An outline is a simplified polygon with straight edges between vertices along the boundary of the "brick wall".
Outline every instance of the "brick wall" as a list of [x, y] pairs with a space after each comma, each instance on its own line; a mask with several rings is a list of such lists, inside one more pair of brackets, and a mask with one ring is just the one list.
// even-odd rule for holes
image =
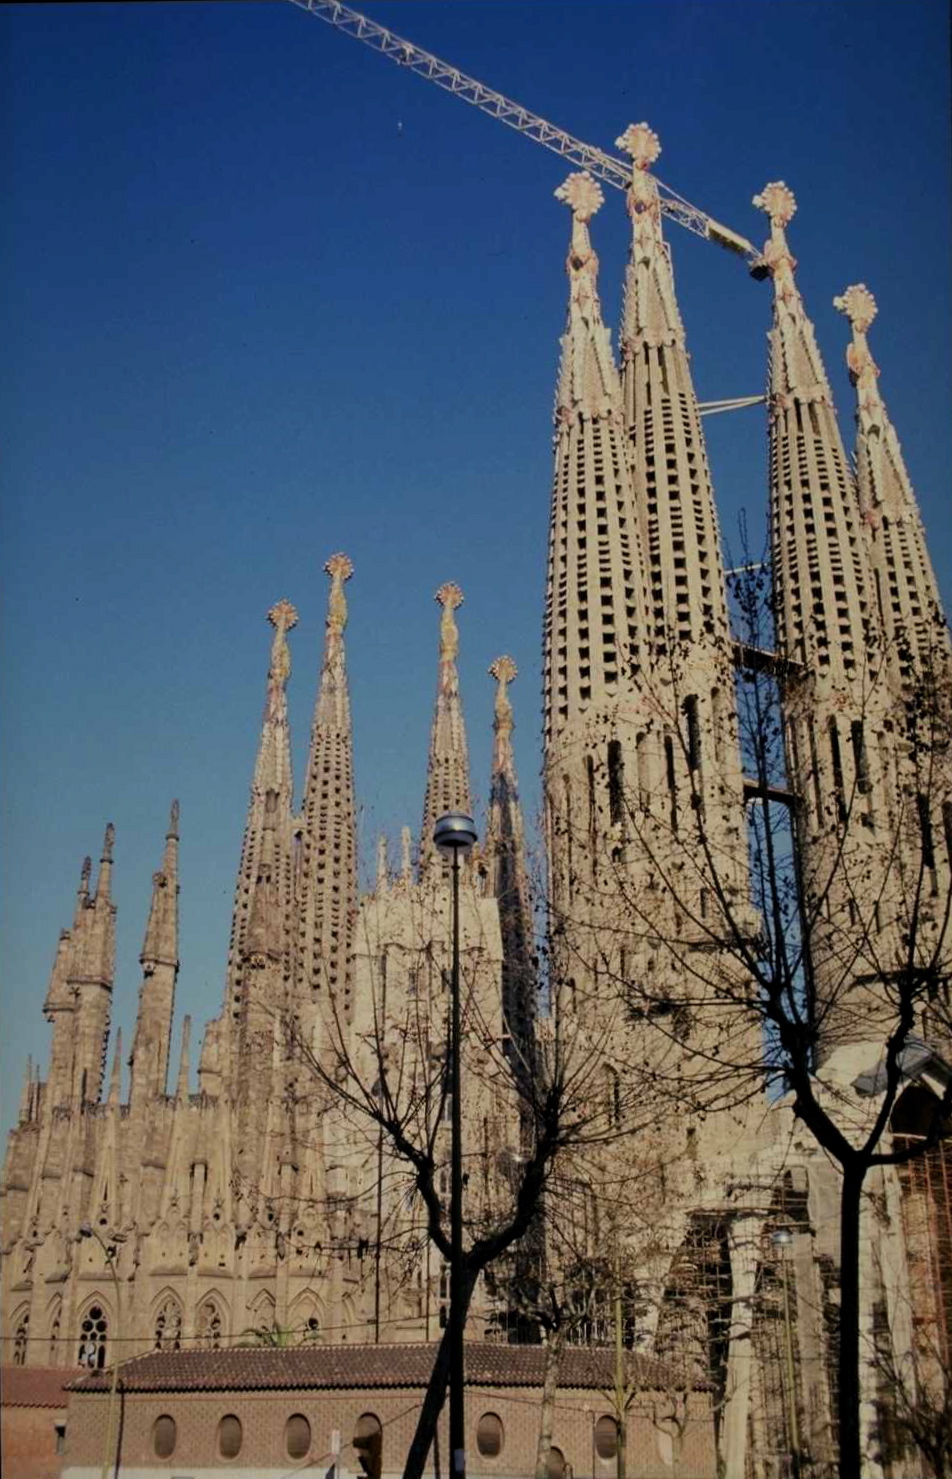
[[57, 1450], [57, 1424], [65, 1425], [67, 1409], [65, 1405], [60, 1409], [48, 1407], [25, 1407], [4, 1405], [0, 1411], [0, 1460], [4, 1479], [59, 1479], [63, 1457]]
[[[137, 1474], [191, 1479], [228, 1470], [241, 1479], [276, 1479], [302, 1467], [323, 1475], [333, 1463], [334, 1431], [341, 1433], [341, 1465], [353, 1474], [361, 1470], [351, 1442], [358, 1418], [372, 1412], [383, 1428], [383, 1475], [398, 1479], [414, 1430], [422, 1394], [419, 1389], [364, 1389], [340, 1390], [135, 1393], [122, 1398], [121, 1479], [136, 1479]], [[470, 1388], [467, 1392], [467, 1452], [469, 1473], [507, 1479], [533, 1475], [541, 1396], [537, 1388]], [[672, 1405], [665, 1397], [639, 1396], [629, 1416], [628, 1479], [668, 1479], [678, 1473], [701, 1479], [714, 1475], [713, 1434], [709, 1403], [701, 1393], [689, 1398], [684, 1439], [674, 1444], [665, 1417]], [[595, 1456], [594, 1425], [599, 1417], [610, 1412], [609, 1404], [597, 1391], [565, 1389], [559, 1393], [553, 1437], [576, 1479], [614, 1479], [615, 1461]], [[107, 1416], [107, 1395], [76, 1392], [72, 1399], [63, 1479], [81, 1479], [98, 1472]], [[503, 1445], [498, 1457], [479, 1455], [476, 1428], [483, 1413], [496, 1413], [503, 1425]], [[292, 1414], [304, 1415], [311, 1427], [311, 1445], [306, 1459], [289, 1458], [285, 1425]], [[241, 1451], [233, 1460], [223, 1459], [218, 1452], [219, 1422], [225, 1415], [236, 1415], [242, 1426]], [[154, 1423], [165, 1414], [176, 1424], [176, 1448], [167, 1460], [156, 1457], [153, 1441]], [[439, 1439], [441, 1473], [447, 1473], [448, 1442], [444, 1420]]]

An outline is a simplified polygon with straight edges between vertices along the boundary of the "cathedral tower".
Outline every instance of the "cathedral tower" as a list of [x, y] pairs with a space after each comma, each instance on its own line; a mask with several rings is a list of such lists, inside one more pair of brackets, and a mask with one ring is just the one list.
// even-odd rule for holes
[[801, 804], [798, 843], [813, 980], [813, 1013], [821, 1054], [847, 1042], [879, 1037], [890, 1010], [874, 982], [898, 944], [902, 900], [893, 888], [892, 849], [901, 822], [898, 813], [903, 784], [898, 775], [897, 719], [885, 673], [883, 642], [855, 490], [846, 461], [826, 372], [794, 278], [795, 262], [784, 235], [797, 204], [785, 183], [776, 181], [753, 199], [770, 218], [772, 232], [763, 252], [775, 287], [769, 382], [770, 489], [775, 611], [778, 649], [791, 661], [782, 687], [789, 774]]

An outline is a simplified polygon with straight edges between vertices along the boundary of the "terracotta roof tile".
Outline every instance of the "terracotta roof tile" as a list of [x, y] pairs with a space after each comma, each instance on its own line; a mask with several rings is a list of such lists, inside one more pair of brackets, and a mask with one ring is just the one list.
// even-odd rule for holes
[[[317, 1346], [277, 1349], [251, 1347], [212, 1351], [153, 1352], [122, 1364], [121, 1383], [126, 1392], [256, 1389], [334, 1389], [364, 1387], [389, 1388], [422, 1387], [428, 1382], [437, 1346], [420, 1343], [399, 1345]], [[543, 1372], [542, 1347], [471, 1343], [466, 1345], [466, 1384], [473, 1386], [540, 1386]], [[595, 1350], [569, 1347], [563, 1355], [561, 1386], [602, 1388], [613, 1381], [613, 1353], [606, 1349]], [[639, 1356], [632, 1357], [641, 1390], [662, 1390], [680, 1384], [661, 1363]], [[110, 1373], [97, 1371], [73, 1383], [78, 1392], [103, 1392], [109, 1389]]]
[[0, 1370], [0, 1400], [4, 1407], [42, 1407], [65, 1408], [70, 1400], [66, 1387], [80, 1375], [79, 1369], [71, 1369], [4, 1365]]

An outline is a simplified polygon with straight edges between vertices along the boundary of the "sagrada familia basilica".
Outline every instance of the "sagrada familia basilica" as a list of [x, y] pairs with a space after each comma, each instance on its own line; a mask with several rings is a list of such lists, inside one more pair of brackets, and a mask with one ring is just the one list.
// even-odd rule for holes
[[[835, 300], [852, 328], [846, 361], [857, 396], [855, 457], [848, 459], [787, 236], [796, 201], [782, 182], [755, 197], [770, 222], [764, 260], [773, 284], [768, 396], [773, 633], [767, 651], [733, 631], [713, 489], [652, 164], [660, 143], [644, 123], [619, 140], [633, 160], [628, 202], [632, 236], [617, 357], [602, 317], [590, 228], [602, 191], [587, 174], [572, 174], [556, 194], [571, 214], [568, 313], [557, 380], [544, 654], [545, 882], [542, 911], [527, 860], [511, 744], [513, 661], [498, 658], [489, 814], [460, 886], [467, 1039], [464, 1084], [467, 1219], [491, 1219], [526, 1153], [520, 1082], [550, 1061], [554, 1041], [588, 1042], [587, 1126], [554, 1171], [536, 1236], [557, 1262], [556, 1228], [577, 1261], [625, 1262], [627, 1345], [700, 1358], [713, 1389], [724, 1474], [774, 1474], [791, 1420], [816, 1465], [835, 1457], [840, 1172], [759, 1065], [773, 1051], [740, 964], [762, 934], [762, 851], [750, 844], [750, 814], [760, 805], [792, 818], [796, 886], [812, 927], [790, 1014], [810, 1014], [817, 1093], [856, 1139], [881, 1103], [883, 1047], [898, 1010], [889, 966], [913, 892], [917, 942], [948, 987], [952, 804], [947, 753], [936, 744], [926, 785], [907, 717], [926, 670], [948, 688], [952, 654], [912, 487], [867, 338], [877, 307], [862, 284]], [[413, 1170], [371, 1113], [385, 1095], [420, 1100], [403, 1119], [445, 1161], [446, 1095], [443, 1077], [450, 887], [431, 833], [442, 812], [472, 810], [466, 735], [457, 674], [459, 587], [440, 586], [437, 691], [421, 830], [393, 860], [381, 845], [373, 891], [359, 893], [345, 631], [350, 560], [330, 557], [326, 636], [302, 795], [295, 801], [286, 695], [294, 607], [274, 604], [264, 714], [239, 865], [221, 1014], [205, 1028], [191, 1092], [189, 1018], [171, 1063], [178, 967], [179, 810], [173, 802], [142, 943], [138, 1012], [131, 1046], [109, 1038], [114, 977], [113, 826], [107, 827], [97, 874], [84, 862], [72, 920], [59, 939], [43, 1009], [52, 1031], [47, 1072], [27, 1075], [3, 1170], [3, 1332], [8, 1363], [97, 1367], [142, 1351], [234, 1345], [255, 1328], [331, 1343], [436, 1341], [446, 1317], [447, 1269], [427, 1238]], [[918, 1158], [869, 1171], [861, 1229], [862, 1424], [870, 1474], [908, 1472], [888, 1457], [879, 1355], [948, 1371], [952, 1333], [952, 1177], [945, 1140]], [[924, 993], [910, 1022], [901, 1089], [881, 1146], [915, 1145], [949, 1082], [948, 1032]], [[739, 667], [774, 688], [783, 710], [783, 776], [756, 775], [738, 711]], [[481, 1286], [469, 1322], [480, 1338], [510, 1339], [506, 1282]], [[916, 883], [902, 858], [910, 835], [918, 847]], [[576, 1338], [600, 1338], [595, 1315]]]

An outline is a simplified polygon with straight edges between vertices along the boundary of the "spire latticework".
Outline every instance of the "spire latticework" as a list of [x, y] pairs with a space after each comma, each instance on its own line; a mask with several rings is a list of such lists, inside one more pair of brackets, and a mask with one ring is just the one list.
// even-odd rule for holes
[[325, 569], [331, 580], [325, 630], [325, 644], [319, 690], [312, 725], [304, 793], [299, 884], [301, 984], [306, 993], [337, 993], [344, 1011], [350, 1010], [352, 934], [357, 895], [356, 866], [356, 826], [351, 719], [344, 645], [347, 609], [344, 585], [354, 571], [348, 556], [337, 553], [326, 562]]
[[[226, 998], [226, 1018], [231, 1024], [233, 1051], [229, 1066], [232, 1092], [244, 1092], [248, 1086], [242, 1079], [241, 1062], [247, 1059], [247, 1042], [257, 1035], [251, 1018], [282, 1010], [285, 984], [292, 978], [291, 913], [293, 898], [292, 775], [286, 690], [291, 664], [287, 633], [298, 623], [295, 608], [284, 599], [269, 610], [268, 619], [274, 630], [267, 681], [264, 717], [252, 785], [233, 914]], [[259, 922], [262, 909], [266, 912], [268, 938], [276, 943], [275, 967], [266, 984], [257, 978], [249, 957], [255, 953], [250, 935], [253, 915]], [[266, 1093], [267, 1083], [258, 1086]]]
[[136, 1026], [130, 1062], [132, 1096], [148, 1098], [166, 1093], [176, 983], [179, 966], [178, 951], [178, 873], [179, 805], [175, 800], [171, 808], [161, 869], [153, 874], [151, 905], [140, 960], [143, 973]]
[[522, 1060], [527, 1062], [529, 1034], [534, 1008], [535, 980], [531, 903], [524, 850], [524, 830], [512, 745], [513, 713], [508, 690], [518, 671], [511, 657], [501, 655], [488, 669], [497, 685], [494, 709], [494, 739], [486, 847], [489, 893], [498, 900], [503, 951], [503, 1012], [507, 1030]]
[[463, 601], [463, 594], [458, 585], [448, 581], [438, 588], [434, 598], [441, 608], [437, 696], [431, 732], [420, 847], [421, 876], [432, 861], [441, 861], [432, 841], [434, 825], [440, 816], [452, 811], [470, 814], [472, 809], [467, 742], [460, 696], [457, 663], [459, 636], [454, 613]]
[[773, 182], [753, 200], [770, 218], [771, 234], [763, 252], [774, 284], [774, 315], [770, 338], [770, 485], [774, 600], [778, 647], [793, 662], [784, 679], [783, 694], [788, 773], [803, 803], [800, 861], [810, 939], [817, 1028], [823, 1053], [848, 1040], [878, 1035], [877, 1013], [888, 1010], [886, 1001], [857, 982], [874, 979], [890, 955], [901, 901], [898, 860], [892, 853], [901, 787], [890, 694], [884, 677], [882, 640], [858, 506], [822, 360], [794, 276], [796, 264], [784, 233], [797, 208], [793, 194], [783, 182]]
[[846, 356], [851, 380], [857, 391], [855, 460], [858, 498], [873, 580], [876, 606], [885, 641], [887, 661], [909, 697], [917, 675], [932, 668], [935, 662], [948, 663], [950, 650], [949, 634], [926, 544], [919, 509], [898, 438], [879, 389], [879, 370], [868, 347], [867, 332], [877, 313], [876, 300], [864, 284], [854, 284], [833, 302], [849, 318], [853, 332]]

